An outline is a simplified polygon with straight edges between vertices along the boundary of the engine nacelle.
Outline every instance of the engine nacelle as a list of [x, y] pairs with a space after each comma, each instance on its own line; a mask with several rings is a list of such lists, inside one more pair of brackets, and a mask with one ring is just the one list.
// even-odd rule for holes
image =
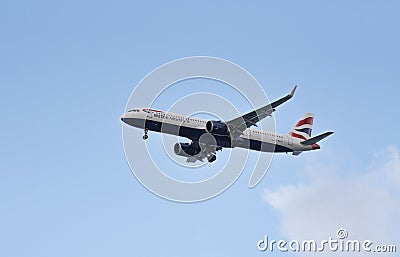
[[224, 122], [218, 121], [207, 121], [206, 126], [206, 131], [214, 135], [223, 136], [228, 136], [230, 135], [229, 130], [227, 126]]
[[197, 155], [201, 150], [199, 146], [196, 146], [192, 144], [186, 143], [176, 143], [174, 146], [174, 153], [179, 156], [181, 156], [188, 157]]

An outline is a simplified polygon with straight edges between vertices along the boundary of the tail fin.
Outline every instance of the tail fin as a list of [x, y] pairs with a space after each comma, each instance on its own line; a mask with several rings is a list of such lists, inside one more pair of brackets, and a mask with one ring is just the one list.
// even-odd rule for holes
[[310, 113], [305, 113], [303, 117], [300, 119], [289, 133], [289, 135], [291, 135], [293, 137], [299, 138], [303, 140], [307, 140], [311, 138], [312, 127], [313, 123], [314, 114]]

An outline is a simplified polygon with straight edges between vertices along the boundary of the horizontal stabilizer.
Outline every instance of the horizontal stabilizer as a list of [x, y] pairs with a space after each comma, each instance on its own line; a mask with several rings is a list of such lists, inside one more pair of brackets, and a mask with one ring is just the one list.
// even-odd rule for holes
[[334, 133], [335, 132], [326, 132], [324, 133], [319, 135], [311, 138], [307, 140], [300, 142], [302, 145], [312, 145], [316, 143], [325, 138]]

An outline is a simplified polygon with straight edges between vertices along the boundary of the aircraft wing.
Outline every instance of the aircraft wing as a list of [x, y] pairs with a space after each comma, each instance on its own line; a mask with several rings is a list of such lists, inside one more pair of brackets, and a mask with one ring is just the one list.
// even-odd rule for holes
[[276, 107], [282, 104], [292, 98], [295, 92], [297, 85], [296, 85], [287, 96], [284, 97], [258, 109], [248, 113], [244, 115], [234, 119], [227, 122], [226, 123], [230, 131], [233, 138], [238, 138], [245, 130], [253, 125], [257, 126], [256, 123], [268, 116], [271, 116], [274, 111]]

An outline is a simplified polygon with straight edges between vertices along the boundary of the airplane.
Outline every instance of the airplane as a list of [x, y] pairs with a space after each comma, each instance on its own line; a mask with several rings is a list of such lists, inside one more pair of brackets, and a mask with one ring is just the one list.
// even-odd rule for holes
[[261, 120], [271, 115], [276, 110], [275, 108], [292, 98], [296, 90], [297, 86], [295, 86], [288, 95], [258, 109], [236, 118], [225, 122], [220, 120], [207, 120], [196, 117], [166, 112], [148, 108], [135, 108], [130, 110], [121, 116], [121, 121], [133, 127], [144, 129], [144, 140], [148, 139], [148, 130], [152, 131], [170, 134], [190, 139], [192, 143], [176, 143], [174, 146], [174, 153], [179, 156], [186, 157], [186, 162], [192, 162], [208, 160], [209, 164], [216, 160], [216, 152], [225, 148], [232, 148], [239, 147], [263, 152], [290, 153], [297, 155], [305, 151], [315, 150], [320, 149], [318, 142], [335, 132], [329, 131], [313, 137], [311, 135], [314, 115], [311, 113], [305, 113], [288, 134], [281, 134], [272, 132], [253, 129], [251, 127]]

